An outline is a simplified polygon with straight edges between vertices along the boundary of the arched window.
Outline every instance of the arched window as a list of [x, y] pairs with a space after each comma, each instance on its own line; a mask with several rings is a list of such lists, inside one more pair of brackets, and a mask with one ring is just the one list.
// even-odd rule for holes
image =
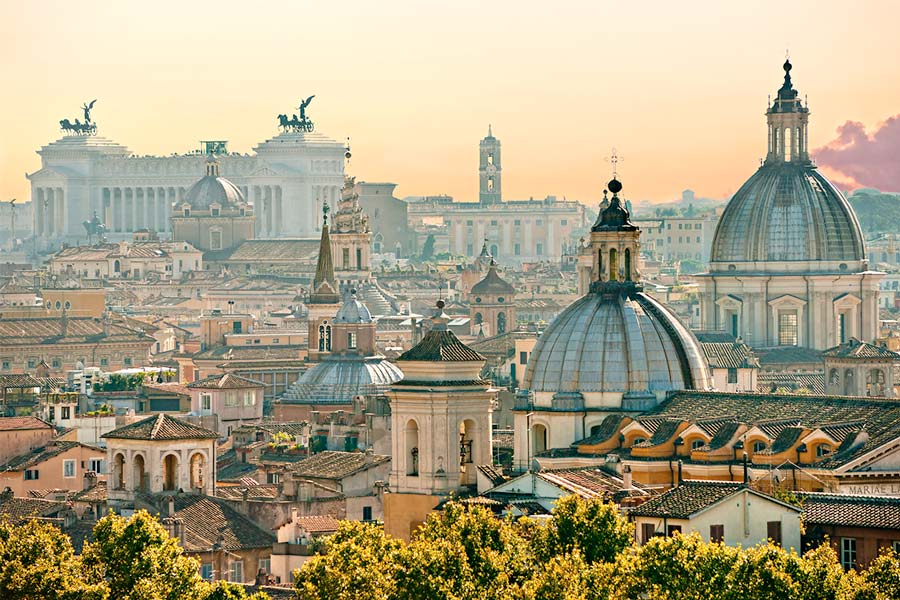
[[604, 280], [603, 275], [603, 251], [601, 248], [598, 252], [598, 280], [602, 281]]
[[829, 385], [839, 385], [840, 381], [840, 375], [838, 369], [834, 368], [829, 371]]
[[319, 327], [318, 348], [320, 352], [331, 352], [331, 327], [326, 320]]
[[205, 468], [205, 458], [202, 453], [196, 452], [190, 457], [190, 486], [192, 490], [201, 489], [204, 487]]
[[113, 265], [113, 269], [115, 273], [120, 273], [121, 269], [120, 261], [119, 260], [115, 260]]
[[482, 313], [478, 312], [474, 314], [475, 325], [479, 325], [483, 323], [483, 317]]
[[492, 244], [490, 248], [491, 256], [496, 257], [498, 256], [498, 247], [496, 244]]
[[179, 483], [178, 469], [179, 468], [177, 455], [170, 454], [165, 457], [163, 462], [164, 472], [163, 491], [173, 491], [178, 489]]
[[405, 435], [406, 441], [406, 461], [407, 459], [406, 471], [407, 475], [417, 476], [419, 472], [419, 436], [418, 425], [415, 420], [409, 420], [407, 424]]
[[883, 370], [879, 369], [870, 369], [867, 374], [866, 388], [868, 396], [884, 396], [885, 386], [885, 374]]
[[532, 454], [535, 455], [546, 450], [548, 445], [548, 435], [547, 426], [540, 424], [535, 424], [532, 428]]
[[855, 395], [855, 391], [853, 377], [853, 371], [850, 369], [846, 369], [844, 375], [844, 395]]
[[625, 281], [632, 281], [631, 264], [631, 256], [630, 249], [626, 248], [624, 252], [624, 263], [625, 261], [624, 270], [625, 268], [624, 277]]
[[148, 491], [146, 488], [146, 471], [144, 457], [139, 454], [134, 457], [133, 466], [133, 478], [132, 485], [134, 490], [144, 492]]
[[113, 461], [113, 488], [119, 490], [125, 490], [125, 471], [124, 467], [125, 461], [123, 454], [116, 454]]
[[617, 281], [618, 274], [617, 271], [617, 249], [614, 248], [609, 250], [609, 281]]
[[506, 319], [506, 315], [503, 311], [497, 314], [497, 335], [502, 334], [506, 332], [506, 326], [507, 328]]
[[758, 440], [753, 443], [752, 449], [753, 453], [756, 453], [764, 451], [767, 447], [767, 445], [764, 441], [760, 441]]
[[706, 444], [705, 440], [701, 439], [696, 439], [692, 441], [691, 446], [691, 450], [697, 450], [701, 448]]

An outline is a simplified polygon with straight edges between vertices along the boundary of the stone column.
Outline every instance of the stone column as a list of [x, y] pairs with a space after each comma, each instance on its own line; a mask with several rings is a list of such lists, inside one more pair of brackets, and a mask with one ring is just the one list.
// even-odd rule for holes
[[57, 217], [58, 221], [57, 230], [57, 235], [62, 235], [66, 233], [67, 229], [67, 219], [65, 203], [65, 193], [63, 188], [57, 188]]
[[43, 200], [44, 196], [42, 188], [38, 188], [34, 187], [32, 195], [33, 199], [33, 221], [34, 237], [43, 236], [43, 227], [44, 221], [43, 216]]
[[283, 200], [282, 191], [280, 186], [274, 186], [275, 222], [276, 224], [274, 234], [279, 236], [284, 233], [283, 208], [282, 204]]

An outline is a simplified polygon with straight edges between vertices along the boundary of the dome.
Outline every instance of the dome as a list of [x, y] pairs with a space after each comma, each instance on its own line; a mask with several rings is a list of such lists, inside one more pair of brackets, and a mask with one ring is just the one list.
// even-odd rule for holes
[[333, 322], [340, 323], [356, 324], [365, 323], [371, 323], [372, 319], [369, 311], [365, 304], [358, 299], [355, 289], [350, 298], [342, 305]]
[[528, 362], [522, 388], [534, 393], [545, 392], [561, 394], [600, 392], [622, 392], [626, 397], [645, 397], [679, 389], [707, 389], [712, 387], [708, 368], [698, 341], [670, 310], [643, 292], [635, 291], [624, 295], [591, 292], [572, 304], [555, 319], [539, 338]]
[[233, 207], [246, 202], [244, 196], [237, 186], [227, 179], [219, 176], [218, 163], [211, 159], [207, 164], [207, 174], [193, 185], [185, 196], [183, 202], [189, 204], [193, 210], [204, 211], [209, 210], [210, 205], [217, 204], [222, 208]]
[[285, 393], [281, 401], [288, 403], [311, 404], [350, 404], [356, 396], [384, 393], [389, 385], [402, 379], [403, 373], [399, 368], [381, 356], [371, 357], [331, 355], [307, 371]]
[[[762, 166], [738, 191], [727, 205], [716, 229], [711, 248], [711, 262], [730, 263], [770, 261], [861, 261], [865, 259], [865, 245], [860, 226], [853, 210], [842, 194], [811, 164], [773, 163]], [[776, 269], [784, 270], [779, 264]]]

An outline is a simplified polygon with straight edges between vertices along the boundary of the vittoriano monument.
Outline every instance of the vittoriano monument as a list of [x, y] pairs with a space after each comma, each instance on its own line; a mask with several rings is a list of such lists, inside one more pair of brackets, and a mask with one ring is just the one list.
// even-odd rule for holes
[[316, 95], [312, 95], [305, 100], [302, 100], [298, 108], [299, 112], [299, 119], [297, 114], [293, 114], [290, 119], [286, 114], [278, 114], [279, 125], [284, 132], [312, 132], [314, 129], [314, 124], [306, 115], [306, 109]]
[[83, 111], [84, 122], [83, 123], [77, 118], [72, 122], [68, 119], [64, 119], [59, 122], [61, 128], [66, 134], [85, 135], [94, 135], [97, 131], [97, 124], [91, 120], [90, 112], [97, 100], [95, 99], [89, 103], [85, 102], [81, 108]]

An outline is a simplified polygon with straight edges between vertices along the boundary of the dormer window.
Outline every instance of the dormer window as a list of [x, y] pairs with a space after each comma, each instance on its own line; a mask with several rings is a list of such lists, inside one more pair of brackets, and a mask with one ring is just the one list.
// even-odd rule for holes
[[211, 207], [211, 216], [216, 217], [220, 216], [220, 208], [216, 207]]
[[183, 206], [183, 216], [186, 217], [190, 217], [191, 215], [191, 211], [189, 207], [185, 206], [184, 208]]

